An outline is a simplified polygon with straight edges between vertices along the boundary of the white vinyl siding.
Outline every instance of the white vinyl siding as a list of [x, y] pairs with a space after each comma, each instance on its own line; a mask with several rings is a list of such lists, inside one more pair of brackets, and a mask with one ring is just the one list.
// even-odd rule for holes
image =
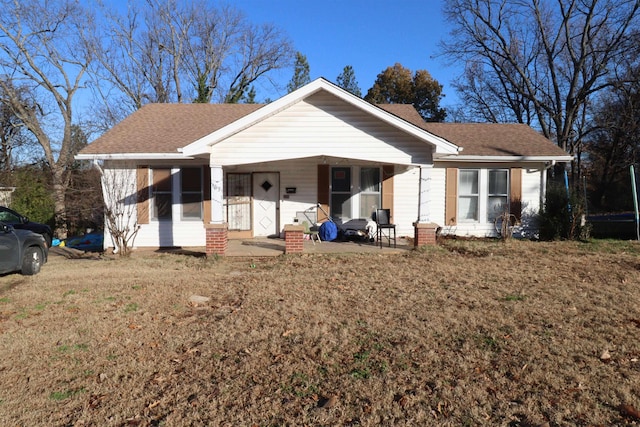
[[418, 219], [420, 169], [416, 167], [404, 168], [400, 167], [396, 167], [395, 174], [393, 178], [394, 186], [393, 216], [392, 221], [396, 224], [397, 236], [414, 236], [413, 223]]
[[405, 164], [430, 163], [432, 146], [409, 135], [328, 94], [316, 94], [212, 146], [212, 157], [216, 163], [224, 166], [322, 156], [385, 163]]

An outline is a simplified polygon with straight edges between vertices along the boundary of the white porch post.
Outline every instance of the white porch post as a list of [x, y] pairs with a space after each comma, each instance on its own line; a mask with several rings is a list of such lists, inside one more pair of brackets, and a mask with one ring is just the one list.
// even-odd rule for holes
[[420, 175], [419, 196], [418, 219], [418, 223], [427, 223], [431, 221], [430, 204], [431, 191], [432, 171], [433, 165], [420, 165]]
[[211, 224], [220, 224], [224, 223], [224, 207], [223, 184], [223, 170], [221, 165], [210, 165], [211, 181]]

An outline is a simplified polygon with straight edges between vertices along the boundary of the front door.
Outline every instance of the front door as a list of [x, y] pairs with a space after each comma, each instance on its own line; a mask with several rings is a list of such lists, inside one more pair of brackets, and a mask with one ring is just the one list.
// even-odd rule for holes
[[268, 173], [253, 173], [253, 200], [254, 222], [253, 226], [254, 232], [254, 236], [259, 237], [273, 236], [278, 234], [278, 221], [279, 185], [279, 172], [270, 172]]

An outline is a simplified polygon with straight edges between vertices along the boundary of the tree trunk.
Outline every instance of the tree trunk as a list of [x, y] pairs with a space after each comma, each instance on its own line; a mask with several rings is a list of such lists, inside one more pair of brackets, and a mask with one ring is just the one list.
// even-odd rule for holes
[[68, 237], [66, 206], [66, 190], [67, 188], [64, 169], [54, 165], [52, 167], [54, 208], [55, 210], [55, 228], [54, 233], [56, 237], [62, 240]]

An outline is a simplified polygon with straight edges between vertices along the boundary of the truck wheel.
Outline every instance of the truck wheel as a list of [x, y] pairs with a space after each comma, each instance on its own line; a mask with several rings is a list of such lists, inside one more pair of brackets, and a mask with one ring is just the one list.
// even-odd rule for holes
[[40, 271], [42, 264], [43, 259], [42, 254], [39, 248], [34, 247], [30, 247], [25, 250], [23, 259], [21, 271], [23, 275], [32, 275], [36, 274]]

